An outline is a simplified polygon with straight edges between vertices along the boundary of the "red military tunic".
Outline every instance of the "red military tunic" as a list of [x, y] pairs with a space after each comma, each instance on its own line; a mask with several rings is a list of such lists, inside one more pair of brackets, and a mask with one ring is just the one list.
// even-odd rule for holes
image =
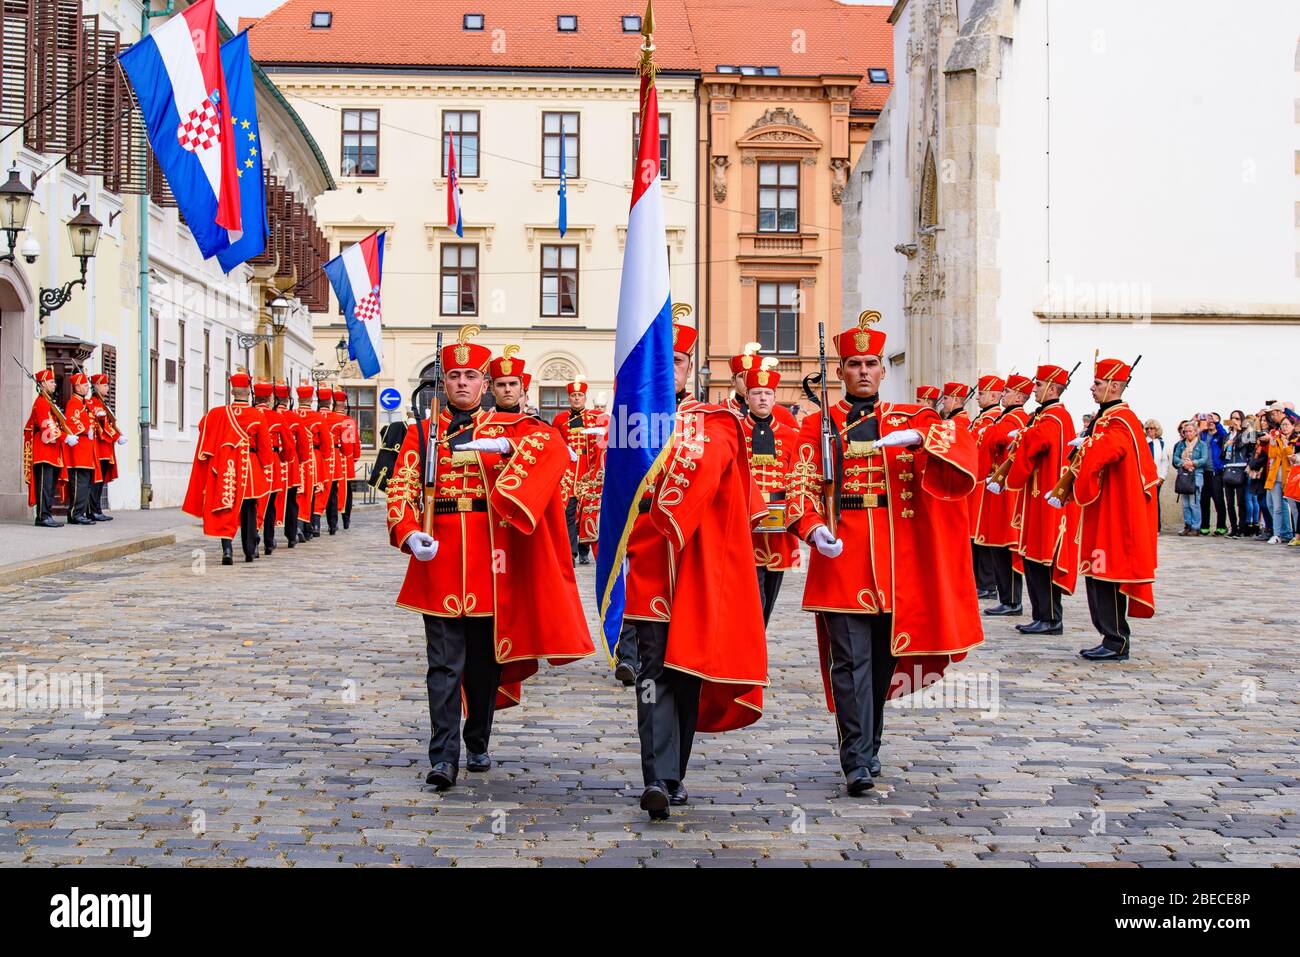
[[776, 518], [781, 522], [775, 530], [764, 530], [764, 523], [769, 522], [770, 508], [765, 510], [764, 517], [751, 534], [755, 565], [774, 570], [785, 570], [797, 567], [800, 560], [799, 539], [786, 531], [784, 517], [789, 481], [799, 442], [799, 431], [778, 421], [774, 412], [771, 422], [775, 438], [775, 455], [760, 454], [756, 456], [753, 451], [753, 431], [755, 423], [752, 414], [746, 414], [742, 420], [746, 452], [751, 474], [768, 506], [776, 505]]
[[723, 731], [746, 726], [762, 717], [762, 689], [768, 682], [765, 628], [750, 542], [750, 529], [767, 510], [756, 495], [744, 449], [743, 432], [738, 415], [728, 408], [686, 400], [678, 406], [672, 440], [627, 539], [624, 619], [669, 622], [665, 666], [702, 678], [698, 730]]
[[[579, 541], [591, 544], [594, 555], [598, 543], [600, 506], [603, 492], [605, 460], [607, 440], [605, 436], [589, 435], [589, 468], [578, 484], [582, 493], [579, 503], [578, 534]], [[595, 427], [608, 430], [609, 414], [597, 412], [595, 418]]]
[[1046, 502], [1046, 497], [1060, 478], [1070, 451], [1068, 444], [1076, 435], [1072, 416], [1057, 400], [1036, 411], [1032, 420], [1020, 435], [1015, 459], [1006, 479], [1007, 490], [1021, 491], [1019, 514], [1020, 536], [1017, 551], [1022, 560], [1052, 566], [1052, 582], [1068, 595], [1074, 592], [1078, 567], [1078, 507], [1072, 502], [1057, 510]]
[[258, 455], [270, 457], [269, 437], [262, 425], [260, 411], [242, 403], [212, 408], [199, 422], [199, 437], [187, 492], [182, 506], [183, 512], [203, 519], [204, 534], [225, 539], [233, 538], [239, 531], [241, 507], [246, 498], [266, 497], [269, 484]]
[[310, 425], [307, 417], [311, 414], [311, 410], [300, 408], [284, 411], [288, 433], [294, 445], [294, 457], [297, 467], [295, 484], [298, 489], [298, 503], [300, 519], [304, 520], [311, 515], [317, 472], [317, 454], [313, 445]]
[[1122, 401], [1101, 411], [1093, 422], [1091, 434], [1079, 448], [1076, 460], [1077, 475], [1072, 492], [1074, 502], [1081, 506], [1079, 572], [1085, 576], [1119, 583], [1121, 592], [1130, 599], [1129, 614], [1142, 619], [1155, 615], [1153, 588], [1157, 568], [1158, 486], [1156, 467], [1145, 439], [1144, 425], [1127, 404]]
[[[1019, 542], [1018, 518], [1020, 493], [1004, 488], [999, 495], [984, 490], [981, 494], [976, 529], [976, 544], [994, 547], [1016, 547]], [[985, 429], [980, 438], [980, 452], [986, 452], [991, 471], [1002, 464], [1009, 452], [1013, 440], [1008, 436], [1011, 431], [1024, 429], [1028, 421], [1028, 415], [1022, 406], [1004, 409], [994, 424]], [[989, 477], [987, 473], [977, 478], [982, 483]]]
[[64, 411], [64, 415], [72, 434], [78, 437], [77, 446], [69, 446], [64, 456], [64, 466], [69, 469], [75, 468], [91, 470], [94, 474], [94, 481], [101, 481], [96, 425], [93, 413], [82, 396], [74, 394], [69, 398]]
[[970, 431], [977, 445], [977, 463], [975, 487], [967, 501], [970, 538], [978, 544], [978, 525], [983, 497], [985, 493], [984, 481], [991, 473], [994, 467], [991, 458], [991, 446], [982, 440], [983, 433], [996, 422], [1002, 411], [999, 406], [994, 405], [980, 411], [971, 422]]
[[336, 503], [340, 513], [344, 510], [346, 503], [347, 486], [351, 477], [351, 469], [352, 463], [348, 456], [353, 441], [349, 437], [349, 433], [355, 435], [355, 424], [349, 415], [332, 410], [326, 413], [326, 419], [329, 437], [334, 449], [333, 468], [333, 481], [337, 490]]
[[328, 500], [330, 488], [337, 479], [340, 467], [337, 463], [337, 450], [333, 440], [331, 414], [328, 410], [318, 410], [309, 412], [309, 419], [313, 445], [318, 456], [317, 488], [312, 510], [314, 516], [324, 514]]
[[95, 419], [96, 425], [96, 443], [102, 481], [109, 482], [116, 478], [118, 474], [116, 462], [116, 445], [121, 433], [103, 400], [93, 392], [86, 398], [86, 403]]
[[[908, 694], [941, 677], [949, 662], [959, 660], [983, 639], [973, 579], [969, 574], [946, 575], [940, 570], [969, 567], [964, 501], [975, 483], [976, 450], [972, 436], [926, 406], [878, 403], [873, 411], [881, 438], [895, 431], [914, 429], [924, 438], [921, 446], [875, 448], [869, 443], [848, 441], [850, 402], [842, 400], [831, 407], [831, 415], [844, 447], [841, 496], [858, 496], [865, 507], [841, 510], [836, 535], [843, 543], [843, 552], [832, 560], [813, 549], [803, 597], [804, 610], [861, 614], [892, 613], [891, 653], [898, 658], [890, 697]], [[801, 539], [807, 540], [815, 527], [825, 523], [820, 495], [822, 470], [820, 442], [822, 412], [817, 411], [804, 418], [792, 477], [787, 521]], [[819, 656], [829, 709], [834, 710], [829, 683], [829, 645], [818, 617]]]
[[34, 478], [33, 464], [52, 465], [62, 471], [64, 467], [65, 445], [64, 433], [58, 424], [58, 420], [52, 400], [44, 394], [37, 394], [24, 429], [23, 462], [24, 479], [28, 486], [28, 506], [37, 505], [37, 490]]
[[291, 432], [287, 412], [282, 409], [266, 408], [264, 413], [274, 453], [273, 472], [275, 483], [273, 491], [276, 492], [276, 511], [275, 524], [283, 526], [287, 507], [287, 493], [289, 488], [297, 484], [297, 461], [296, 444]]
[[560, 487], [560, 499], [566, 503], [569, 498], [578, 498], [580, 506], [585, 489], [584, 482], [591, 471], [597, 443], [594, 435], [586, 433], [584, 429], [597, 427], [599, 415], [594, 410], [584, 409], [576, 413], [571, 410], [565, 410], [556, 415], [552, 424], [559, 432], [567, 446], [578, 456], [576, 460], [571, 458]]
[[[476, 410], [470, 430], [473, 438], [506, 438], [512, 445], [512, 454], [452, 450], [448, 443], [452, 412], [444, 407], [440, 415], [436, 445], [436, 505], [431, 534], [438, 543], [437, 554], [426, 563], [411, 557], [396, 604], [409, 610], [439, 617], [493, 616], [495, 656], [502, 669], [498, 708], [518, 703], [518, 683], [535, 673], [542, 657], [557, 665], [594, 654], [569, 555], [564, 509], [556, 492], [569, 457], [556, 431], [531, 416]], [[429, 422], [425, 420], [416, 428], [408, 428], [387, 487], [388, 524], [391, 544], [408, 553], [407, 538], [422, 529], [424, 489], [419, 445], [428, 440]]]

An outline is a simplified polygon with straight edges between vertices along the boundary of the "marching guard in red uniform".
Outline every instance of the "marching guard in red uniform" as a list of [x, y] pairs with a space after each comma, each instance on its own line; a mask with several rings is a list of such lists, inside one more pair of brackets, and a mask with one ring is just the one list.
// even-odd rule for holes
[[798, 567], [800, 560], [799, 540], [786, 530], [785, 514], [788, 485], [799, 441], [799, 431], [776, 420], [776, 391], [781, 376], [774, 369], [777, 360], [768, 356], [761, 367], [745, 373], [746, 411], [742, 423], [750, 470], [767, 506], [766, 514], [751, 534], [765, 626], [770, 620], [786, 570]]
[[1063, 634], [1062, 594], [1073, 594], [1078, 570], [1078, 508], [1069, 502], [1060, 510], [1050, 507], [1045, 499], [1062, 475], [1076, 433], [1072, 417], [1060, 400], [1071, 374], [1057, 365], [1039, 365], [1035, 378], [1035, 399], [1038, 404], [1028, 425], [1013, 440], [1019, 443], [1006, 482], [1006, 489], [1021, 492], [1019, 515], [1020, 537], [1017, 549], [1030, 602], [1033, 621], [1015, 626], [1023, 634]]
[[768, 683], [766, 641], [750, 537], [751, 527], [767, 513], [748, 468], [742, 423], [735, 409], [695, 401], [687, 392], [696, 329], [674, 323], [674, 373], [678, 402], [673, 437], [642, 499], [627, 540], [624, 622], [618, 645], [620, 651], [632, 632], [637, 648], [637, 719], [644, 784], [640, 805], [655, 821], [667, 818], [670, 806], [688, 802], [684, 780], [696, 731], [725, 731], [747, 726], [761, 717], [763, 687]]
[[922, 384], [916, 388], [916, 404], [938, 411], [941, 399], [941, 392], [939, 388], [935, 386]]
[[317, 388], [317, 407], [311, 419], [311, 427], [314, 447], [320, 455], [319, 488], [315, 497], [312, 525], [314, 536], [319, 537], [321, 529], [321, 516], [325, 517], [330, 535], [335, 534], [337, 529], [337, 483], [342, 471], [342, 465], [338, 462], [337, 447], [334, 440], [332, 411], [333, 403], [333, 387], [324, 383]]
[[1079, 447], [1068, 473], [1050, 494], [1049, 504], [1060, 506], [1070, 499], [1082, 509], [1080, 520], [1079, 572], [1084, 575], [1092, 623], [1103, 638], [1098, 645], [1081, 651], [1081, 656], [1091, 661], [1124, 661], [1129, 657], [1131, 633], [1127, 617], [1150, 618], [1155, 612], [1153, 589], [1157, 569], [1158, 495], [1159, 481], [1142, 422], [1122, 398], [1132, 375], [1132, 366], [1114, 358], [1097, 360], [1092, 395], [1099, 407], [1083, 436], [1073, 442]]
[[[741, 415], [746, 415], [747, 397], [747, 374], [762, 367], [762, 363], [766, 357], [760, 355], [761, 344], [757, 342], [748, 342], [740, 355], [732, 356], [729, 363], [732, 379], [733, 396], [728, 400], [728, 406]], [[771, 413], [773, 420], [798, 431], [799, 426], [793, 414], [786, 408], [776, 402]]]
[[302, 464], [299, 457], [301, 422], [292, 409], [290, 385], [286, 382], [276, 382], [274, 386], [274, 401], [271, 413], [277, 420], [281, 439], [280, 456], [284, 464], [285, 490], [277, 502], [275, 523], [283, 527], [287, 548], [294, 548], [298, 540], [298, 493], [302, 480]]
[[[975, 484], [976, 452], [972, 436], [928, 407], [878, 402], [886, 335], [871, 327], [881, 314], [866, 310], [855, 327], [835, 337], [846, 398], [804, 418], [790, 489], [789, 528], [814, 547], [804, 591], [803, 608], [816, 614], [819, 658], [829, 707], [837, 721], [840, 760], [850, 794], [858, 795], [873, 787], [873, 776], [880, 774], [879, 750], [886, 697], [913, 693], [941, 677], [944, 669], [983, 641], [972, 577], [962, 575], [935, 582], [944, 569], [965, 564], [966, 498]], [[822, 416], [831, 415], [839, 516], [833, 532], [822, 501]]]
[[336, 388], [333, 394], [336, 446], [341, 468], [341, 480], [338, 486], [337, 499], [339, 514], [344, 530], [349, 529], [353, 503], [352, 483], [356, 476], [356, 465], [361, 453], [357, 423], [348, 412], [348, 398], [345, 389]]
[[976, 391], [976, 400], [979, 410], [971, 422], [970, 431], [976, 442], [978, 452], [977, 473], [980, 478], [967, 502], [972, 556], [978, 599], [998, 598], [993, 550], [979, 541], [978, 528], [985, 486], [983, 481], [993, 470], [990, 446], [982, 441], [983, 433], [994, 424], [1001, 413], [1000, 398], [1005, 388], [1005, 380], [995, 375], [984, 375], [979, 378]]
[[316, 503], [321, 500], [321, 490], [323, 486], [324, 461], [321, 449], [316, 445], [316, 425], [318, 418], [316, 411], [311, 406], [316, 390], [310, 383], [301, 382], [296, 389], [298, 407], [291, 413], [291, 417], [296, 417], [296, 437], [298, 458], [301, 464], [301, 484], [297, 499], [299, 518], [299, 542], [309, 541], [318, 535], [318, 517], [320, 513]]
[[[1019, 543], [1018, 517], [1020, 492], [1004, 491], [1000, 494], [988, 494], [987, 490], [980, 496], [976, 542], [990, 549], [999, 601], [998, 605], [983, 610], [987, 616], [1018, 616], [1022, 614], [1022, 575], [1015, 569], [1014, 552]], [[1010, 374], [1000, 398], [1001, 412], [993, 424], [985, 429], [980, 437], [981, 458], [986, 456], [992, 472], [1006, 461], [1013, 440], [1010, 434], [1025, 428], [1029, 416], [1023, 407], [1033, 389], [1033, 381], [1022, 375]], [[982, 485], [992, 475], [984, 474], [979, 477]]]
[[102, 480], [99, 456], [96, 419], [88, 404], [91, 383], [85, 373], [75, 373], [70, 378], [74, 393], [69, 398], [63, 414], [71, 430], [65, 440], [69, 448], [64, 460], [68, 479], [69, 524], [91, 525], [96, 522], [91, 516], [91, 495], [94, 485]]
[[126, 438], [121, 432], [114, 414], [107, 403], [111, 382], [109, 375], [101, 373], [90, 377], [93, 390], [86, 402], [96, 422], [96, 439], [100, 478], [92, 488], [90, 499], [91, 518], [95, 521], [111, 521], [112, 517], [103, 512], [106, 484], [117, 477], [116, 446], [126, 444]]
[[[491, 355], [487, 348], [469, 341], [478, 328], [470, 325], [442, 353], [447, 404], [438, 415], [432, 436], [428, 418], [407, 430], [387, 492], [388, 524], [392, 545], [411, 555], [397, 605], [423, 614], [428, 662], [426, 679], [431, 723], [428, 782], [440, 790], [455, 785], [460, 763], [460, 707], [463, 698], [468, 714], [464, 733], [469, 771], [486, 771], [491, 765], [489, 745], [494, 710], [519, 703], [519, 683], [536, 672], [540, 658], [559, 665], [594, 653], [571, 564], [563, 561], [567, 535], [557, 489], [570, 458], [557, 431], [533, 416], [486, 412], [480, 405]], [[426, 489], [423, 475], [430, 455], [436, 468], [433, 489]]]
[[269, 442], [270, 455], [260, 458], [268, 479], [268, 494], [258, 502], [257, 525], [264, 554], [268, 556], [274, 551], [274, 533], [277, 517], [287, 489], [287, 466], [284, 458], [282, 424], [272, 407], [274, 391], [274, 383], [267, 381], [256, 381], [253, 385], [255, 408], [259, 414]]
[[271, 461], [270, 440], [260, 411], [249, 405], [250, 376], [242, 370], [230, 375], [232, 404], [213, 408], [200, 420], [198, 441], [188, 487], [182, 508], [184, 512], [203, 519], [204, 534], [221, 539], [223, 566], [233, 563], [232, 538], [239, 531], [246, 562], [254, 562], [256, 550], [258, 501], [270, 493], [270, 477], [263, 464]]
[[33, 377], [39, 390], [24, 428], [23, 463], [24, 476], [28, 489], [28, 504], [35, 507], [35, 527], [62, 527], [64, 523], [53, 518], [52, 511], [59, 483], [63, 480], [66, 434], [60, 424], [65, 421], [54, 399], [56, 379], [52, 369], [46, 368], [36, 372]]
[[971, 418], [965, 407], [972, 393], [971, 388], [963, 383], [959, 382], [946, 382], [943, 388], [938, 410], [942, 418], [953, 420], [959, 428], [965, 428], [969, 431], [972, 424]]
[[584, 565], [589, 564], [589, 544], [581, 541], [579, 534], [579, 519], [585, 478], [590, 470], [592, 453], [595, 445], [590, 429], [596, 428], [597, 412], [586, 408], [589, 384], [580, 377], [566, 385], [570, 409], [559, 413], [552, 422], [574, 454], [565, 475], [560, 494], [565, 503], [565, 511], [573, 561]]

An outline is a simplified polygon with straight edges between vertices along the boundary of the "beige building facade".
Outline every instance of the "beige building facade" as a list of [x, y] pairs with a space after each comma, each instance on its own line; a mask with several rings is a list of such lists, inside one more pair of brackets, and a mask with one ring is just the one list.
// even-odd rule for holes
[[[328, 75], [268, 65], [268, 70], [306, 123], [335, 170], [340, 189], [318, 200], [318, 220], [335, 254], [376, 230], [385, 230], [382, 373], [367, 382], [350, 362], [337, 379], [380, 426], [392, 416], [377, 406], [377, 394], [390, 387], [402, 393], [403, 405], [434, 357], [437, 333], [451, 340], [465, 323], [481, 326], [480, 341], [498, 353], [507, 344], [518, 343], [533, 379], [529, 399], [548, 416], [565, 407], [564, 386], [579, 375], [588, 380], [591, 397], [612, 393], [614, 331], [631, 183], [638, 80], [632, 75], [387, 73], [332, 67]], [[667, 150], [664, 186], [667, 238], [674, 299], [694, 303], [695, 261], [696, 119], [694, 77], [660, 74], [661, 143]], [[460, 170], [463, 237], [448, 228], [444, 156], [449, 138], [454, 137]], [[329, 367], [346, 328], [334, 300], [328, 312], [313, 314], [318, 354]], [[559, 137], [564, 136], [567, 177], [567, 231], [558, 230]]]

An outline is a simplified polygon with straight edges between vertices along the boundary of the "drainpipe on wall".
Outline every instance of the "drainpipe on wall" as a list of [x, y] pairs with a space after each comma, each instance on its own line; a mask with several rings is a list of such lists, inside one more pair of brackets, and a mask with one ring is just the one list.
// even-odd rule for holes
[[[139, 218], [138, 231], [139, 253], [139, 354], [140, 461], [141, 467], [140, 508], [145, 509], [150, 507], [152, 496], [150, 461], [151, 384], [150, 377], [149, 266], [149, 211], [150, 197], [147, 190], [139, 198]], [[174, 0], [167, 0], [165, 10], [150, 11], [150, 0], [144, 0], [141, 13], [141, 41], [148, 35], [150, 18], [169, 16], [174, 10]]]

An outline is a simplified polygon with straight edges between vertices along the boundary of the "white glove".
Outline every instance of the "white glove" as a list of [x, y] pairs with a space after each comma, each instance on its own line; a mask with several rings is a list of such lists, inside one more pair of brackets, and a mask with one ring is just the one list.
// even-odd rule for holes
[[581, 430], [582, 434], [595, 435], [602, 435], [606, 432], [606, 428], [602, 426], [597, 426], [595, 427], [588, 427]]
[[986, 483], [986, 490], [990, 493], [996, 495], [1000, 494], [1003, 489], [1000, 483], [990, 481]]
[[571, 461], [575, 462], [579, 460], [579, 454], [571, 448], [567, 448]]
[[1075, 448], [1082, 444], [1087, 438], [1084, 436], [1079, 436], [1069, 442], [1068, 447]]
[[117, 445], [122, 445], [126, 444], [127, 440], [126, 436], [120, 436], [116, 442]]
[[1008, 440], [1012, 440], [1020, 433], [1021, 429], [1012, 429], [1008, 434]]
[[432, 559], [438, 551], [438, 542], [430, 536], [422, 532], [414, 532], [407, 538], [407, 545], [412, 555], [419, 561], [426, 562]]
[[811, 542], [821, 555], [828, 558], [836, 558], [842, 553], [844, 545], [842, 541], [834, 537], [826, 526], [820, 525], [814, 528], [811, 537]]
[[491, 452], [503, 454], [511, 452], [512, 448], [508, 440], [501, 438], [480, 438], [461, 445], [455, 446], [454, 451], [470, 451]]
[[69, 433], [66, 437], [66, 444], [72, 447], [74, 447], [78, 444], [79, 440], [78, 436]]
[[906, 447], [919, 445], [923, 440], [921, 433], [914, 429], [907, 429], [894, 432], [875, 440], [874, 445], [877, 448], [896, 446]]
[[1059, 509], [1063, 507], [1063, 503], [1061, 499], [1051, 496], [1050, 493], [1044, 497], [1051, 507]]

